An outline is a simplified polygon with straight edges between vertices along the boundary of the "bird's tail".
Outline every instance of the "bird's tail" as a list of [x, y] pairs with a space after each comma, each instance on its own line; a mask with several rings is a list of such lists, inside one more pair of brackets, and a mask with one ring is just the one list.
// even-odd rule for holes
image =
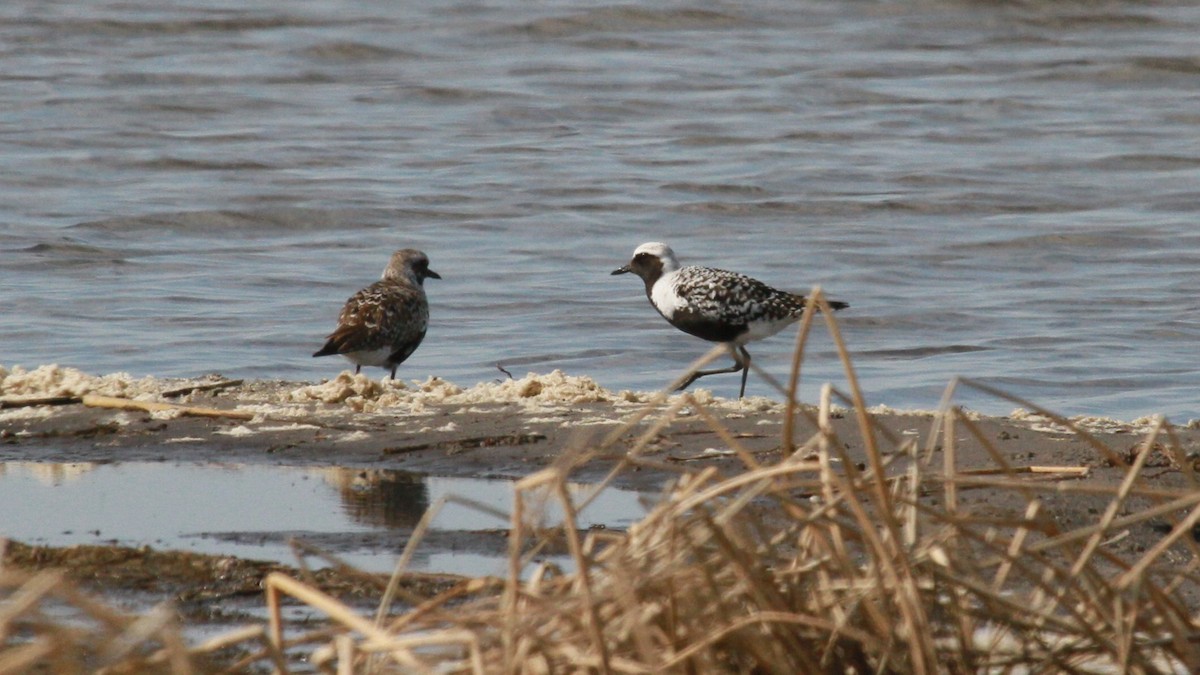
[[331, 337], [323, 347], [312, 355], [313, 357], [317, 357], [340, 354], [342, 351], [342, 345], [337, 341], [333, 340], [331, 335]]
[[[849, 303], [839, 301], [829, 300], [827, 299], [826, 301], [830, 308], [835, 311], [845, 309], [849, 307]], [[802, 305], [806, 304], [808, 299], [806, 296], [799, 295], [795, 295], [796, 300]]]

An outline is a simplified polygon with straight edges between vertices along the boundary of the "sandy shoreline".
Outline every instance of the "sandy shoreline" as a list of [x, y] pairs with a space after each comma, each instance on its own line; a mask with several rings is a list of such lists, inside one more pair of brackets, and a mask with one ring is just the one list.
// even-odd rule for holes
[[[599, 481], [635, 446], [641, 461], [635, 469], [621, 472], [614, 482], [619, 487], [656, 492], [680, 473], [710, 467], [729, 474], [746, 466], [731, 448], [731, 442], [761, 465], [779, 461], [784, 405], [768, 399], [723, 400], [700, 388], [685, 401], [675, 394], [659, 404], [647, 403], [654, 394], [606, 391], [589, 378], [555, 372], [480, 384], [468, 389], [434, 378], [418, 383], [374, 379], [346, 372], [319, 384], [272, 381], [134, 379], [121, 374], [93, 376], [58, 366], [0, 371], [0, 461], [83, 462], [168, 461], [359, 467], [453, 477], [520, 478], [551, 464], [571, 449], [613, 441], [571, 474], [580, 482]], [[1082, 417], [1075, 422], [1094, 439], [1088, 440], [1039, 415], [1018, 411], [1007, 417], [972, 416], [979, 435], [956, 432], [956, 460], [959, 471], [996, 469], [993, 451], [1014, 467], [1062, 467], [1084, 473], [1070, 479], [1112, 486], [1120, 482], [1125, 470], [1096, 450], [1096, 442], [1132, 458], [1154, 420], [1123, 421]], [[911, 440], [924, 453], [936, 421], [933, 411], [907, 412], [879, 408], [871, 413], [894, 449]], [[855, 415], [837, 410], [831, 423], [850, 461], [863, 461], [865, 450]], [[97, 407], [71, 402], [93, 393], [181, 408], [150, 412]], [[1174, 488], [1183, 484], [1177, 461], [1164, 452], [1149, 460], [1143, 478]], [[1057, 499], [1046, 497], [1065, 524], [1088, 521], [1095, 507], [1087, 498]], [[800, 445], [817, 434], [811, 406], [796, 415], [793, 436]], [[1175, 428], [1181, 456], [1200, 450], [1200, 428]], [[1003, 498], [982, 487], [963, 498], [984, 508], [1002, 509]], [[192, 416], [185, 408], [208, 408], [240, 418]], [[1138, 531], [1127, 538], [1131, 545], [1146, 545], [1160, 535]], [[55, 405], [25, 405], [28, 401], [56, 397]], [[899, 456], [890, 471], [904, 472], [907, 462]]]
[[[0, 461], [93, 462], [126, 461], [205, 461], [388, 468], [435, 475], [519, 478], [553, 462], [567, 449], [594, 444], [613, 433], [616, 441], [599, 458], [577, 469], [579, 481], [598, 480], [653, 424], [663, 426], [639, 453], [666, 466], [735, 470], [741, 464], [715, 426], [722, 427], [761, 463], [778, 461], [784, 410], [782, 403], [757, 396], [741, 401], [714, 398], [706, 389], [695, 390], [686, 404], [675, 394], [656, 406], [648, 403], [653, 393], [606, 391], [589, 378], [555, 372], [463, 387], [434, 378], [419, 383], [374, 379], [346, 372], [319, 384], [272, 381], [137, 379], [121, 374], [91, 376], [70, 368], [0, 369]], [[1087, 467], [1089, 481], [1117, 481], [1122, 472], [1071, 431], [1042, 416], [1019, 410], [1007, 417], [970, 416], [1013, 465]], [[1104, 418], [1078, 418], [1073, 422], [1106, 445], [1119, 451], [1131, 451], [1153, 424], [1152, 418], [1126, 422]], [[870, 409], [876, 421], [899, 439], [914, 440], [924, 449], [934, 428], [934, 412]], [[956, 444], [959, 467], [965, 470], [995, 466], [983, 445], [963, 433]], [[179, 407], [152, 412], [95, 407], [74, 402], [92, 394]], [[837, 408], [832, 424], [852, 458], [862, 456], [862, 441], [854, 417]], [[674, 472], [644, 468], [618, 477], [622, 487], [657, 491]], [[793, 436], [800, 444], [817, 433], [810, 406], [797, 416]], [[1200, 450], [1200, 429], [1177, 429], [1184, 452]], [[186, 408], [209, 408], [241, 417], [191, 416]], [[662, 418], [672, 409], [679, 409], [665, 425]], [[54, 405], [27, 405], [49, 399]]]

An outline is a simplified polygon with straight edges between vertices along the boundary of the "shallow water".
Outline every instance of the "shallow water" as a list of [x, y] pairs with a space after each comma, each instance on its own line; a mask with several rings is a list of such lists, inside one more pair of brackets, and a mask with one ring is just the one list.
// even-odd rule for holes
[[[221, 464], [4, 462], [0, 467], [0, 536], [36, 545], [115, 544], [297, 563], [289, 541], [294, 538], [331, 553], [364, 571], [391, 572], [415, 527], [430, 505], [441, 505], [411, 564], [410, 569], [477, 576], [506, 574], [507, 538], [491, 532], [509, 523], [452, 498], [468, 499], [502, 513], [512, 511], [513, 483], [508, 480], [424, 477], [401, 471]], [[579, 516], [579, 527], [625, 528], [646, 512], [637, 493], [607, 488]], [[545, 502], [543, 525], [560, 524], [561, 511], [553, 500]], [[577, 503], [591, 493], [591, 485], [571, 485]], [[530, 513], [539, 513], [536, 501], [530, 503]], [[323, 566], [321, 559], [311, 559], [313, 566]]]
[[[93, 371], [317, 380], [340, 370], [344, 363], [312, 358], [347, 295], [376, 278], [393, 248], [422, 247], [445, 280], [429, 282], [433, 318], [427, 341], [400, 371], [403, 377], [441, 376], [465, 385], [495, 376], [497, 362], [514, 371], [561, 369], [593, 376], [610, 389], [661, 386], [708, 347], [667, 327], [648, 305], [635, 279], [607, 276], [642, 240], [668, 240], [684, 261], [734, 268], [795, 291], [817, 284], [852, 305], [842, 324], [870, 403], [932, 408], [951, 376], [969, 375], [1069, 413], [1197, 417], [1195, 346], [1200, 335], [1200, 233], [1195, 227], [1200, 191], [1200, 8], [1191, 3], [929, 2], [677, 3], [661, 9], [603, 2], [268, 5], [199, 0], [190, 2], [7, 3], [0, 11], [0, 154], [0, 346], [3, 365], [59, 363]], [[805, 367], [808, 399], [822, 380], [843, 380], [828, 338], [819, 335]], [[785, 334], [751, 347], [758, 364], [784, 376], [792, 343]], [[959, 400], [989, 412], [1008, 412], [1014, 405], [966, 393]], [[720, 395], [736, 395], [736, 375], [704, 381]], [[751, 378], [750, 394], [770, 393], [761, 379]]]

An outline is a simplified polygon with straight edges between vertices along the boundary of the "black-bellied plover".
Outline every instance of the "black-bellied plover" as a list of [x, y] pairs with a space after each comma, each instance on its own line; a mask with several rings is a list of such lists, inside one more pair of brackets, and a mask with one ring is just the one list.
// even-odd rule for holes
[[427, 278], [441, 279], [440, 275], [430, 269], [426, 254], [416, 249], [403, 249], [393, 253], [381, 279], [356, 293], [347, 301], [339, 316], [337, 328], [328, 336], [326, 344], [312, 356], [317, 357], [339, 353], [356, 365], [355, 374], [359, 373], [362, 366], [378, 366], [390, 370], [393, 380], [398, 366], [414, 352], [426, 334], [429, 315], [428, 304], [422, 282]]
[[[806, 297], [776, 289], [745, 275], [720, 269], [696, 266], [681, 267], [672, 249], [664, 243], [648, 242], [636, 248], [630, 263], [612, 271], [613, 276], [633, 272], [644, 281], [647, 296], [654, 307], [670, 324], [687, 333], [705, 340], [726, 344], [736, 364], [730, 368], [695, 372], [678, 387], [682, 390], [699, 378], [707, 375], [743, 371], [739, 398], [744, 396], [751, 357], [744, 344], [771, 336], [802, 317]], [[848, 307], [848, 303], [829, 301], [830, 308], [837, 310]]]

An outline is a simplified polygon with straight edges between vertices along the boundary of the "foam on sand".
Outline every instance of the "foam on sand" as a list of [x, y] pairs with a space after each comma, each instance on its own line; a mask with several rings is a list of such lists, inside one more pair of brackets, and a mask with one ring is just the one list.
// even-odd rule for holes
[[[436, 377], [407, 382], [382, 378], [375, 379], [346, 370], [331, 379], [317, 384], [247, 382], [245, 388], [229, 390], [226, 395], [240, 410], [285, 418], [311, 414], [311, 403], [344, 406], [355, 412], [370, 413], [402, 411], [410, 415], [433, 414], [438, 406], [462, 406], [468, 410], [482, 410], [481, 406], [513, 403], [526, 412], [560, 411], [587, 404], [606, 404], [621, 412], [638, 408], [654, 400], [658, 392], [610, 391], [587, 375], [569, 375], [559, 370], [541, 374], [531, 372], [520, 378], [481, 382], [466, 388]], [[71, 367], [49, 364], [30, 369], [19, 366], [0, 367], [0, 397], [8, 399], [66, 397], [80, 397], [91, 394], [146, 401], [160, 398], [164, 392], [186, 385], [203, 385], [207, 378], [138, 378], [123, 372], [95, 376]], [[699, 404], [735, 416], [752, 413], [782, 413], [784, 403], [760, 395], [739, 399], [716, 398], [709, 389], [699, 388], [686, 392]], [[1096, 433], [1143, 433], [1153, 426], [1156, 418], [1147, 416], [1129, 422], [1106, 417], [1079, 415], [1068, 418], [1076, 427]], [[1049, 417], [1018, 408], [1007, 416], [1009, 420], [1027, 425], [1031, 430], [1066, 436], [1072, 432]], [[0, 419], [36, 418], [52, 415], [52, 407], [33, 406], [4, 411]], [[934, 417], [936, 410], [905, 410], [879, 405], [868, 409], [873, 415]], [[169, 419], [179, 414], [173, 410], [152, 414], [154, 418]], [[189, 393], [174, 399], [185, 403], [197, 395]], [[667, 404], [675, 403], [682, 394], [676, 393], [665, 399]], [[983, 418], [978, 412], [965, 411], [973, 419]], [[1195, 420], [1187, 426], [1200, 426]], [[835, 412], [846, 412], [835, 406]]]
[[404, 407], [418, 413], [431, 405], [471, 405], [487, 403], [517, 403], [533, 408], [585, 403], [614, 402], [619, 398], [587, 376], [572, 376], [557, 370], [547, 374], [530, 373], [523, 378], [479, 383], [466, 389], [432, 376], [422, 382], [406, 383], [394, 380], [374, 380], [365, 376], [344, 371], [334, 378], [319, 384], [299, 387], [283, 394], [288, 402], [320, 402], [328, 404], [344, 404], [359, 412], [374, 412], [387, 408]]
[[151, 377], [136, 379], [127, 373], [120, 372], [101, 376], [92, 376], [74, 368], [62, 367], [55, 363], [28, 370], [20, 366], [13, 366], [11, 370], [0, 366], [0, 396], [11, 397], [37, 396], [44, 397], [70, 396], [75, 397], [92, 394], [145, 400], [158, 394], [164, 381]]
[[[1079, 429], [1094, 433], [1145, 433], [1154, 425], [1156, 418], [1151, 416], [1143, 417], [1127, 422], [1108, 417], [1091, 415], [1077, 415], [1066, 418]], [[1045, 433], [1069, 436], [1075, 433], [1069, 428], [1057, 423], [1050, 417], [1018, 407], [1008, 415], [1008, 419], [1029, 424], [1031, 430]]]

